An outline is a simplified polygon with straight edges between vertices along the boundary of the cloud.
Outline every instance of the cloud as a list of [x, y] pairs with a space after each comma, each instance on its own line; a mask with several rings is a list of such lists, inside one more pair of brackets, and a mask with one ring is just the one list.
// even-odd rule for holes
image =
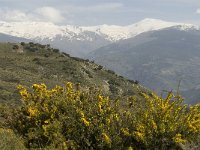
[[196, 13], [200, 14], [200, 8], [196, 10]]
[[[90, 16], [90, 19], [95, 18], [93, 14], [101, 14], [110, 13], [122, 11], [124, 6], [122, 3], [114, 2], [105, 2], [101, 3], [97, 3], [88, 5], [87, 4], [81, 5], [67, 5], [59, 6], [59, 9], [50, 6], [38, 7], [27, 10], [23, 8], [23, 9], [18, 8], [16, 7], [15, 9], [8, 7], [0, 7], [0, 21], [6, 21], [10, 22], [17, 21], [15, 22], [28, 21], [34, 21], [38, 22], [39, 21], [46, 22], [50, 22], [58, 24], [63, 24], [70, 23], [70, 24], [74, 23], [74, 19], [75, 20], [84, 14], [87, 16]], [[85, 18], [81, 19], [84, 20], [84, 19]]]
[[56, 23], [60, 23], [65, 20], [64, 19], [64, 18], [60, 11], [52, 7], [49, 7], [48, 6], [44, 7], [38, 8], [32, 11], [27, 11], [15, 10], [11, 10], [7, 8], [1, 9], [0, 10], [0, 15], [1, 13], [0, 20], [7, 21], [11, 21], [9, 22], [16, 21], [43, 21]]
[[59, 23], [63, 21], [64, 19], [64, 18], [59, 10], [56, 9], [52, 7], [42, 7], [37, 9], [33, 12], [40, 17], [43, 21], [48, 21], [56, 23]]
[[0, 19], [4, 21], [27, 21], [28, 17], [27, 19], [27, 14], [19, 10], [12, 10], [6, 9], [2, 10], [1, 8], [0, 12], [1, 14]]

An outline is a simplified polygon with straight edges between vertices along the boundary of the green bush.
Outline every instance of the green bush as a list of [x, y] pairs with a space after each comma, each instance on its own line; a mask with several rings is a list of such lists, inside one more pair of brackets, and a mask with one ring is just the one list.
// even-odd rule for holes
[[[194, 144], [200, 140], [200, 105], [191, 106], [191, 107], [183, 104], [183, 99], [179, 96], [175, 96], [171, 93], [165, 98], [161, 98], [154, 94], [148, 95], [144, 93], [141, 93], [141, 100], [134, 96], [129, 98], [125, 105], [125, 100], [111, 100], [107, 97], [101, 95], [100, 91], [81, 91], [78, 84], [74, 87], [72, 83], [68, 82], [65, 87], [57, 86], [49, 91], [45, 84], [33, 84], [31, 93], [24, 86], [19, 86], [20, 93], [23, 102], [23, 106], [13, 112], [11, 124], [16, 133], [23, 136], [27, 148], [66, 149], [150, 149], [180, 149], [184, 146]], [[119, 104], [123, 101], [123, 105]]]

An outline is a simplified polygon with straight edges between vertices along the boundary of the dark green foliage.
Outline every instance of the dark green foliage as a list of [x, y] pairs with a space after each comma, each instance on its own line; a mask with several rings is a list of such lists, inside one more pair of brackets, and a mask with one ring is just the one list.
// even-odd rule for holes
[[53, 49], [53, 52], [58, 53], [59, 53], [59, 49]]
[[21, 42], [21, 45], [24, 46], [25, 46], [25, 42]]
[[107, 70], [109, 73], [114, 74], [115, 74], [115, 72], [111, 70]]
[[139, 84], [139, 81], [137, 80], [127, 80], [130, 82], [134, 84]]
[[13, 45], [13, 49], [16, 49], [14, 50], [19, 49], [19, 45]]
[[120, 86], [120, 84], [115, 80], [112, 79], [107, 82], [112, 85]]

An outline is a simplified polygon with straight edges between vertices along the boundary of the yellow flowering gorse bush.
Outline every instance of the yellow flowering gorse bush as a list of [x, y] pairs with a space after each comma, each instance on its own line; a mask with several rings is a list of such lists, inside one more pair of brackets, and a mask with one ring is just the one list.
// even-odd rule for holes
[[151, 149], [152, 147], [160, 149], [165, 149], [170, 147], [174, 145], [175, 147], [181, 144], [191, 143], [193, 141], [200, 139], [200, 105], [198, 104], [194, 106], [190, 107], [183, 103], [183, 99], [179, 95], [175, 96], [170, 92], [164, 99], [152, 93], [148, 95], [144, 93], [140, 93], [144, 99], [143, 105], [139, 104], [134, 98], [130, 98], [133, 102], [133, 103], [130, 109], [133, 110], [134, 114], [132, 114], [132, 122], [131, 126], [132, 130], [132, 134], [131, 137], [135, 139], [137, 143], [143, 145], [146, 149]]
[[153, 93], [147, 94], [141, 92], [141, 98], [129, 97], [127, 102], [125, 105], [126, 99], [122, 98], [120, 102], [124, 101], [122, 106], [118, 100], [110, 100], [109, 97], [104, 96], [98, 91], [81, 91], [80, 88], [74, 88], [74, 86], [71, 82], [67, 82], [65, 87], [57, 86], [50, 91], [45, 84], [34, 84], [32, 87], [32, 93], [22, 86], [18, 86], [23, 105], [20, 109], [16, 109], [13, 114], [13, 119], [11, 123], [14, 130], [25, 138], [26, 147], [31, 148], [48, 148], [52, 147], [55, 149], [135, 149], [157, 149], [180, 148], [179, 145], [182, 144], [194, 143], [200, 139], [200, 105], [191, 106], [191, 107], [183, 104], [183, 99], [179, 96], [175, 96], [171, 93], [165, 98], [159, 97]]

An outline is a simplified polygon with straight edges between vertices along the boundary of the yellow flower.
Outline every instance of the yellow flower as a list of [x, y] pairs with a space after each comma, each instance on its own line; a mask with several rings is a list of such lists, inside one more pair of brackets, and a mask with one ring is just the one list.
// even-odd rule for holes
[[130, 136], [132, 134], [129, 133], [129, 129], [127, 128], [121, 128], [121, 130], [122, 134], [126, 136]]
[[66, 87], [68, 91], [72, 90], [73, 87], [71, 82], [67, 82], [66, 85]]
[[114, 114], [114, 116], [113, 116], [116, 121], [119, 121], [119, 115], [118, 114]]
[[47, 120], [45, 120], [44, 123], [47, 124], [50, 122]]
[[102, 113], [103, 113], [103, 111], [101, 103], [98, 104], [99, 112]]
[[21, 85], [18, 85], [17, 87], [19, 91], [20, 95], [23, 100], [28, 100], [28, 99], [30, 95], [26, 88]]
[[60, 86], [56, 86], [55, 89], [57, 92], [57, 94], [62, 94], [64, 90], [63, 91], [63, 87]]
[[83, 112], [81, 112], [81, 117], [84, 117], [85, 116]]
[[157, 126], [154, 120], [151, 120], [151, 123], [154, 130], [157, 130]]
[[46, 125], [42, 125], [42, 129], [46, 132], [47, 130], [47, 126]]
[[132, 150], [134, 149], [130, 146], [129, 145], [128, 150]]
[[27, 111], [31, 117], [37, 116], [38, 112], [39, 112], [37, 108], [32, 107], [28, 107], [28, 110]]
[[148, 114], [149, 113], [145, 112], [144, 117], [146, 120], [148, 118]]
[[140, 125], [137, 125], [136, 129], [141, 132], [144, 132], [145, 128], [142, 124], [138, 124]]
[[90, 124], [89, 120], [88, 122], [83, 116], [81, 119], [81, 120], [86, 127], [88, 127]]
[[62, 144], [63, 150], [68, 150], [68, 147], [66, 142], [63, 142]]
[[22, 90], [21, 92], [20, 90], [20, 94], [23, 99], [27, 99], [29, 96], [28, 92], [26, 90]]
[[133, 133], [133, 134], [135, 137], [137, 141], [144, 141], [145, 136], [144, 133], [143, 133], [136, 131], [134, 132]]
[[174, 142], [178, 144], [181, 143], [183, 144], [187, 142], [187, 140], [182, 139], [182, 135], [180, 134], [176, 134], [174, 138], [173, 139]]
[[107, 124], [111, 124], [109, 123], [111, 122], [109, 118], [106, 119]]
[[196, 133], [194, 132], [198, 132], [198, 131], [195, 126], [193, 126], [190, 122], [188, 126], [188, 127], [190, 131]]
[[41, 86], [45, 91], [47, 88], [47, 86], [43, 83], [42, 82]]
[[33, 84], [32, 88], [34, 88], [32, 89], [36, 91], [40, 89], [40, 85], [36, 84]]
[[108, 135], [106, 133], [102, 133], [102, 138], [104, 142], [108, 145], [109, 145], [110, 148], [111, 146], [111, 144], [112, 142]]
[[21, 85], [18, 85], [17, 87], [18, 91], [19, 89], [20, 91], [25, 89], [25, 87]]
[[99, 102], [103, 102], [103, 96], [99, 95], [98, 98]]

